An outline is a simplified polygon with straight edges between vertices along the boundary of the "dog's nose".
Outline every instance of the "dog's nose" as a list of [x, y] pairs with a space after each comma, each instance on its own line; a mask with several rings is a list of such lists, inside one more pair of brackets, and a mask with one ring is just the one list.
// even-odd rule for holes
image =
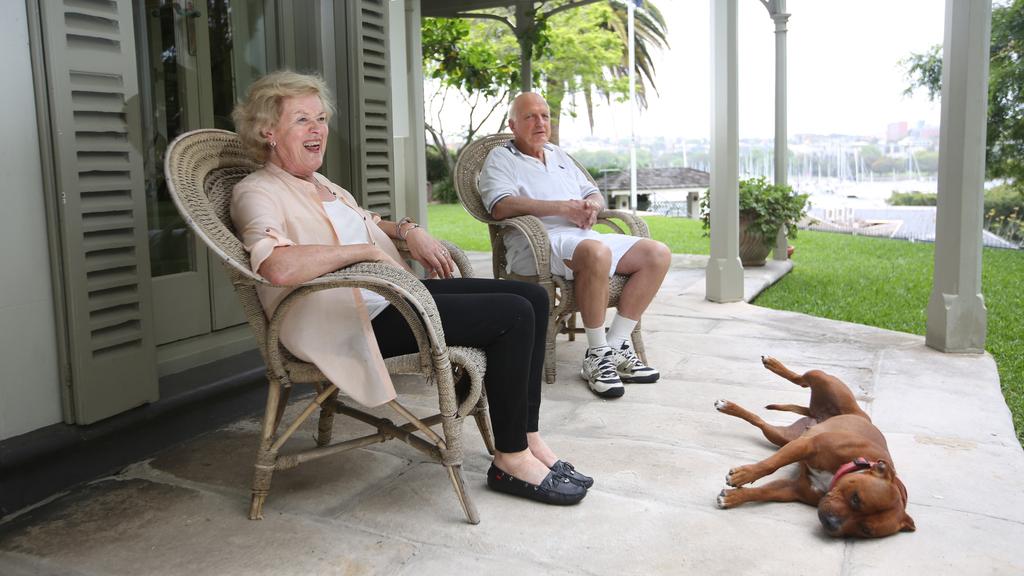
[[831, 535], [837, 534], [841, 528], [842, 524], [842, 519], [835, 515], [819, 510], [818, 516], [821, 523], [827, 532]]

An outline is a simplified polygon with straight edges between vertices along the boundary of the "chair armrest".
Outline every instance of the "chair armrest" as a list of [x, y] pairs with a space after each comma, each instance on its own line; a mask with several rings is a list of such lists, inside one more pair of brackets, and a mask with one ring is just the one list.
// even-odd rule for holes
[[531, 215], [521, 215], [494, 222], [497, 226], [515, 228], [526, 236], [537, 267], [537, 275], [542, 282], [550, 280], [551, 275], [550, 268], [551, 249], [547, 231], [543, 223], [538, 217]]
[[643, 219], [627, 211], [613, 210], [604, 210], [599, 213], [598, 218], [599, 222], [609, 226], [619, 233], [626, 233], [624, 229], [618, 224], [613, 220], [620, 220], [628, 227], [630, 235], [645, 238], [650, 238], [649, 228]]
[[459, 247], [450, 241], [444, 240], [439, 241], [443, 244], [448, 251], [451, 257], [459, 271], [459, 275], [463, 278], [470, 278], [474, 276], [475, 271], [466, 253]]
[[[377, 262], [362, 262], [328, 273], [299, 285], [281, 301], [269, 322], [266, 343], [268, 350], [274, 350], [278, 346], [281, 322], [291, 307], [301, 298], [309, 294], [323, 290], [343, 287], [364, 288], [379, 293], [402, 313], [416, 337], [423, 365], [437, 364], [437, 358], [443, 358], [442, 365], [448, 361], [447, 347], [439, 314], [435, 303], [426, 287], [410, 272], [394, 266]], [[284, 374], [282, 365], [275, 365], [271, 367], [280, 374]]]
[[[459, 272], [459, 276], [465, 278], [470, 278], [474, 276], [474, 269], [466, 253], [459, 247], [450, 241], [444, 240], [438, 240], [449, 252]], [[399, 252], [404, 257], [411, 258], [411, 254], [406, 241], [395, 239], [394, 243]]]

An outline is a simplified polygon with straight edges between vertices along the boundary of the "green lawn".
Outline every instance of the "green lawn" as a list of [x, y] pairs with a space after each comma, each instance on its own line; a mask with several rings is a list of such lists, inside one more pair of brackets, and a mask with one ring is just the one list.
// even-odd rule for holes
[[[758, 297], [755, 304], [769, 308], [796, 311], [820, 317], [853, 322], [921, 335], [925, 334], [926, 308], [932, 284], [934, 245], [803, 230], [792, 242], [796, 248], [793, 271]], [[1019, 442], [1024, 443], [1024, 314], [1019, 313], [1023, 303], [1020, 287], [1024, 278], [1024, 252], [984, 248], [983, 253], [983, 291], [988, 312], [987, 349], [996, 360], [1005, 397], [1012, 413]], [[434, 205], [429, 208], [429, 223], [432, 234], [452, 241], [467, 250], [489, 251], [487, 227], [476, 221], [458, 205]], [[709, 244], [699, 221], [655, 216], [646, 218], [653, 237], [666, 243], [674, 253], [709, 254]]]
[[[439, 238], [449, 240], [467, 251], [489, 251], [490, 247], [487, 226], [473, 218], [458, 204], [431, 204], [428, 209], [428, 224], [431, 234]], [[653, 237], [665, 242], [674, 253], [709, 254], [709, 240], [705, 237], [699, 221], [659, 216], [645, 217]]]
[[[841, 320], [923, 335], [926, 327], [926, 307], [932, 286], [934, 245], [822, 232], [802, 231], [793, 243], [796, 247], [793, 271], [757, 298], [756, 304], [764, 307], [796, 311], [827, 318]], [[1024, 445], [1024, 318], [1020, 311], [1023, 303], [1020, 288], [1024, 273], [1024, 252], [983, 248], [982, 288], [987, 309], [987, 327], [986, 348], [996, 360], [1004, 396], [1012, 413], [1018, 440]]]

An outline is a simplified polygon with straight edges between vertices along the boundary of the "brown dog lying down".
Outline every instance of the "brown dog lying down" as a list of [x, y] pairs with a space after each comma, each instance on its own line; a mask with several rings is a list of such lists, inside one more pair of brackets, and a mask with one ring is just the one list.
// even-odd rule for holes
[[[830, 536], [882, 537], [901, 531], [915, 531], [914, 521], [906, 513], [907, 491], [897, 476], [884, 437], [858, 405], [852, 393], [839, 379], [818, 369], [798, 375], [773, 358], [761, 357], [766, 368], [800, 386], [811, 390], [809, 407], [771, 404], [766, 409], [788, 411], [803, 415], [797, 422], [785, 427], [770, 425], [754, 414], [728, 401], [718, 400], [715, 405], [720, 412], [740, 418], [761, 429], [767, 439], [781, 448], [771, 456], [757, 463], [738, 467], [729, 471], [726, 484], [737, 489], [723, 489], [718, 498], [719, 508], [730, 508], [752, 501], [802, 502], [817, 507], [820, 522]], [[792, 479], [774, 481], [759, 487], [739, 488], [794, 462], [799, 462], [799, 475]]]

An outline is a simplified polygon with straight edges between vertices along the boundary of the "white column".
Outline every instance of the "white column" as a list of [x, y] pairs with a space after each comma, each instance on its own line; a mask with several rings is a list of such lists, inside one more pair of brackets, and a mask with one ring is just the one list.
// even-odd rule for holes
[[627, 4], [628, 18], [628, 70], [629, 92], [630, 122], [630, 207], [634, 216], [637, 208], [637, 177], [636, 154], [636, 104], [635, 87], [636, 83], [635, 72], [635, 0], [628, 0]]
[[[787, 45], [786, 41], [787, 25], [790, 14], [786, 12], [786, 0], [774, 0], [770, 3], [769, 12], [775, 24], [776, 41], [775, 46], [775, 126], [774, 149], [774, 183], [780, 185], [786, 185], [788, 178], [788, 141], [787, 118]], [[774, 250], [774, 260], [788, 260], [788, 243], [784, 227], [780, 229]]]
[[734, 302], [743, 298], [743, 270], [739, 255], [738, 158], [738, 63], [737, 0], [710, 0], [711, 7], [712, 71], [713, 78], [711, 100], [712, 113], [711, 146], [711, 228], [710, 257], [706, 270], [706, 299], [717, 302]]
[[402, 112], [407, 115], [407, 137], [395, 140], [396, 149], [401, 143], [404, 160], [404, 188], [395, 190], [396, 196], [404, 196], [404, 212], [398, 213], [399, 217], [408, 216], [427, 227], [427, 204], [425, 150], [425, 131], [422, 60], [422, 46], [420, 0], [412, 0], [392, 1], [390, 8], [394, 10], [404, 10], [404, 32], [393, 30], [393, 34], [404, 33], [406, 39], [405, 46], [404, 70], [392, 69], [393, 75], [404, 74], [407, 79], [408, 101]]
[[981, 265], [983, 200], [991, 12], [991, 0], [946, 0], [945, 27], [943, 55], [939, 165], [934, 277], [933, 287], [927, 309], [926, 345], [945, 352], [983, 352], [986, 333], [986, 310], [981, 289]]

